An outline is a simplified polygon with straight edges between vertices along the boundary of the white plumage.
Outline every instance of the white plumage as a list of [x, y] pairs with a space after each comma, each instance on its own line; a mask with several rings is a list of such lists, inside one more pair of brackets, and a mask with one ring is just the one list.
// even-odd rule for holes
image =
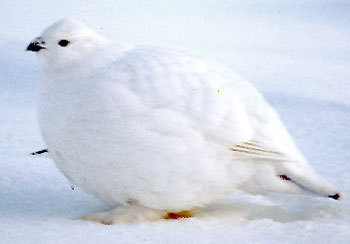
[[98, 35], [74, 20], [64, 19], [53, 24], [28, 46], [27, 50], [36, 51], [43, 66], [40, 86], [39, 119], [43, 137], [57, 166], [72, 183], [97, 196], [109, 206], [120, 205], [110, 211], [91, 215], [86, 218], [111, 223], [161, 219], [166, 211], [173, 212], [192, 210], [219, 199], [238, 188], [254, 194], [262, 194], [272, 191], [276, 192], [307, 193], [338, 199], [340, 195], [336, 189], [318, 176], [306, 161], [294, 144], [275, 111], [269, 106], [258, 91], [246, 81], [223, 67], [180, 52], [157, 48], [140, 48], [127, 45], [117, 45]]

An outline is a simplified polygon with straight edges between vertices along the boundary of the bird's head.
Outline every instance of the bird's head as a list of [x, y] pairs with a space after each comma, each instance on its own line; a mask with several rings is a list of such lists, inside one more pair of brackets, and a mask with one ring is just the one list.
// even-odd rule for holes
[[28, 46], [26, 50], [36, 52], [45, 69], [57, 70], [67, 69], [67, 67], [73, 67], [80, 63], [78, 62], [84, 58], [101, 45], [105, 40], [103, 37], [95, 33], [82, 24], [72, 19], [63, 19], [56, 22], [43, 31], [41, 36], [34, 39]]

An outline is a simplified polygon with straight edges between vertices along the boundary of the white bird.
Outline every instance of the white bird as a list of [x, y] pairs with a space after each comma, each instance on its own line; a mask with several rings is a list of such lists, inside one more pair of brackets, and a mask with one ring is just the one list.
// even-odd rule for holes
[[252, 85], [227, 69], [181, 52], [158, 48], [136, 47], [129, 45], [117, 45], [90, 30], [75, 20], [63, 19], [50, 26], [28, 46], [27, 50], [36, 52], [42, 65], [38, 116], [43, 137], [57, 166], [73, 184], [96, 196], [113, 208], [107, 211], [88, 215], [85, 219], [94, 220], [107, 224], [158, 220], [164, 218], [191, 217], [201, 207], [221, 198], [237, 189], [253, 194], [264, 194], [270, 192], [283, 192], [315, 195], [337, 199], [341, 197], [337, 189], [317, 175], [297, 148], [275, 111]]

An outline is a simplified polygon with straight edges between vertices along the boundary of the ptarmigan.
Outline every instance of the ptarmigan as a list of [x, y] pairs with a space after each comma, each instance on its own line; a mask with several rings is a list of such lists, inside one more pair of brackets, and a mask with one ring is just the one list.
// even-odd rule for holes
[[341, 196], [336, 189], [316, 174], [297, 148], [274, 110], [253, 86], [227, 69], [181, 52], [157, 48], [138, 47], [115, 44], [90, 30], [75, 20], [63, 19], [50, 26], [28, 46], [27, 50], [36, 52], [42, 64], [42, 78], [40, 84], [39, 121], [43, 137], [57, 166], [72, 183], [93, 194], [113, 208], [109, 211], [88, 215], [85, 219], [97, 220], [107, 224], [158, 220], [164, 218], [189, 217], [197, 209], [239, 189], [254, 194], [273, 192], [304, 193], [337, 199]]

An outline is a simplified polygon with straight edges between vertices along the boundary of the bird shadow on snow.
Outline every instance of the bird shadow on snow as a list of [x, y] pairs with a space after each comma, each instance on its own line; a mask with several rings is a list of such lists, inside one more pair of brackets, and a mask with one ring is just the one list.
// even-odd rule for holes
[[[247, 221], [268, 219], [277, 222], [284, 223], [300, 221], [310, 221], [326, 219], [350, 219], [350, 205], [348, 200], [339, 201], [335, 201], [328, 199], [315, 199], [311, 197], [295, 196], [289, 196], [285, 194], [272, 195], [267, 197], [259, 196], [251, 196], [241, 192], [237, 192], [222, 200], [205, 207], [192, 219], [200, 222], [205, 221], [223, 221], [228, 222], [237, 220], [239, 221], [243, 220]], [[75, 221], [90, 213], [102, 211], [107, 209], [103, 204], [93, 197], [83, 192], [78, 189], [74, 192], [54, 192], [43, 189], [40, 191], [31, 191], [27, 189], [26, 195], [31, 196], [30, 199], [22, 200], [20, 204], [14, 204], [3, 209], [0, 213], [6, 210], [6, 216], [21, 215], [19, 216], [39, 219], [63, 219]]]

